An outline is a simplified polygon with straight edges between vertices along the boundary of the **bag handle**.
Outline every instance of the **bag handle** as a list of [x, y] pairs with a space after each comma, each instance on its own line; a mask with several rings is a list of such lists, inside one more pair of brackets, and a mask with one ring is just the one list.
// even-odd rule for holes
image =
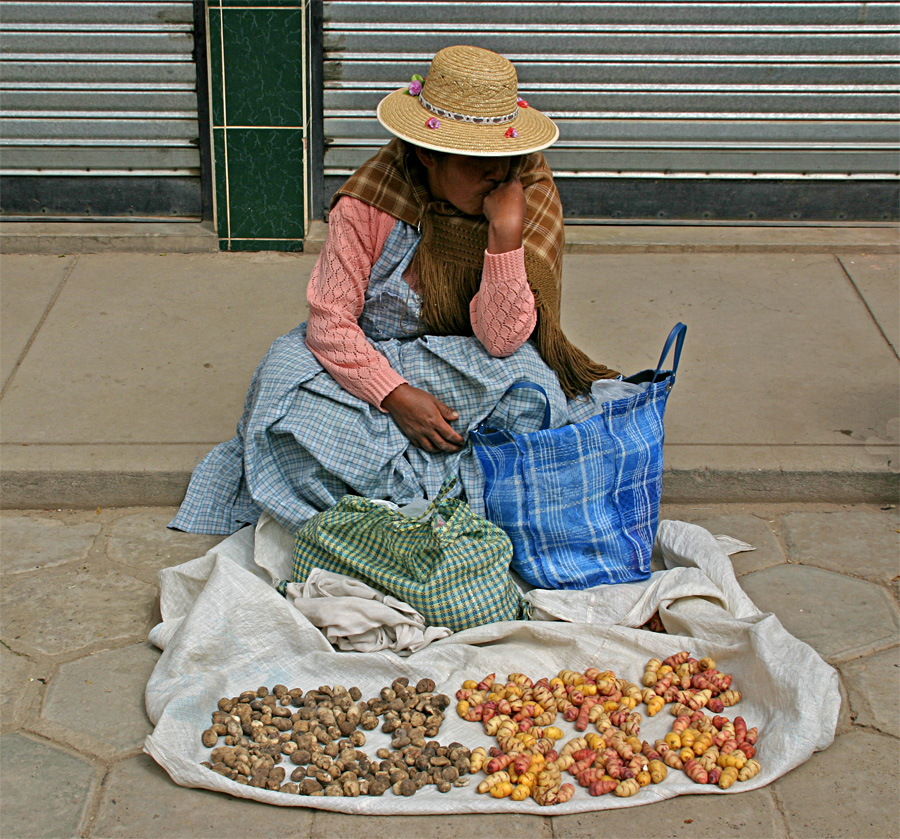
[[[676, 372], [679, 365], [687, 327], [684, 323], [679, 322], [671, 330], [666, 340], [657, 366], [651, 381], [656, 382], [662, 371], [663, 365], [674, 344], [675, 350], [673, 362], [672, 373]], [[507, 390], [506, 395], [517, 389], [526, 389], [535, 391], [545, 398], [545, 410], [540, 430], [546, 430], [550, 428], [551, 411], [549, 398], [545, 389], [536, 383], [527, 381], [513, 383]]]
[[679, 321], [672, 329], [665, 343], [655, 372], [652, 381], [656, 382], [662, 371], [663, 365], [674, 343], [675, 347], [675, 351], [671, 373], [676, 373], [679, 365], [683, 345], [687, 329], [687, 325]]
[[534, 390], [543, 396], [545, 400], [545, 409], [540, 430], [546, 430], [550, 428], [551, 412], [549, 396], [543, 387], [535, 383], [526, 381], [517, 382], [510, 386], [506, 392], [506, 394], [518, 389], [523, 389]]
[[435, 512], [440, 504], [444, 501], [449, 493], [457, 483], [457, 477], [452, 475], [445, 479], [438, 491], [438, 492], [425, 511], [417, 517], [410, 520], [414, 522], [420, 522], [425, 520]]

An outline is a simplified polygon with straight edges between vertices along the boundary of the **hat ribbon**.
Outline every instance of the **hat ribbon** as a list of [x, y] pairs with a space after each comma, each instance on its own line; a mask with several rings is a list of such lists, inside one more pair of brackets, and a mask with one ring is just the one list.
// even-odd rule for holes
[[516, 118], [519, 110], [518, 105], [514, 111], [508, 114], [497, 116], [484, 117], [459, 114], [439, 107], [431, 103], [420, 92], [418, 99], [421, 105], [427, 110], [439, 116], [457, 121], [481, 125], [496, 125], [508, 123]]

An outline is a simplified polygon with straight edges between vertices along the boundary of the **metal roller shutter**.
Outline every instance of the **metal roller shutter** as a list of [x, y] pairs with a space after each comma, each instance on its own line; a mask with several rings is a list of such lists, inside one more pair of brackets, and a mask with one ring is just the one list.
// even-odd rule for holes
[[199, 218], [201, 202], [197, 80], [194, 58], [194, 13], [192, 0], [89, 2], [85, 0], [54, 2], [21, 2], [6, 0], [0, 3], [0, 118], [0, 173], [2, 177], [2, 210], [5, 217]]
[[494, 0], [487, 2], [329, 0], [324, 6], [324, 199], [389, 136], [373, 118], [377, 99], [425, 68], [434, 51], [456, 42], [483, 46], [508, 56], [518, 67], [521, 95], [560, 123], [561, 139], [548, 153], [569, 217], [737, 219], [896, 219], [898, 172], [898, 44], [900, 5], [896, 2], [737, 2], [714, 0], [619, 2]]

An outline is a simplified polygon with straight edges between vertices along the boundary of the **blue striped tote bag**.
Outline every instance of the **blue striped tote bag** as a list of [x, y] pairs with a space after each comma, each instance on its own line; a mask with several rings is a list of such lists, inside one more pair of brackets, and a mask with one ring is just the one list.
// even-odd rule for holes
[[[646, 579], [650, 574], [650, 558], [657, 526], [663, 467], [664, 409], [674, 383], [687, 327], [679, 322], [669, 334], [656, 369], [643, 371], [623, 380], [643, 387], [639, 393], [602, 403], [598, 414], [585, 421], [549, 429], [550, 412], [548, 403], [541, 431], [522, 434], [484, 427], [470, 433], [485, 479], [484, 500], [487, 519], [505, 530], [513, 545], [512, 567], [528, 584], [545, 589], [580, 589]], [[510, 388], [531, 388], [547, 396], [539, 385], [521, 381]], [[662, 368], [673, 346], [675, 350], [671, 371]]]

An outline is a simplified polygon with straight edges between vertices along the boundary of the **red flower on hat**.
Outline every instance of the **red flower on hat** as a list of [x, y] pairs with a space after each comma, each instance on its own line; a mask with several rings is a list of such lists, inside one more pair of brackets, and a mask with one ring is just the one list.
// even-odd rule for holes
[[516, 138], [519, 136], [517, 131], [514, 127], [510, 127], [505, 133], [505, 137], [510, 138]]
[[521, 98], [517, 98], [517, 103], [518, 107], [523, 108], [527, 108], [529, 107], [529, 103], [525, 100]]

